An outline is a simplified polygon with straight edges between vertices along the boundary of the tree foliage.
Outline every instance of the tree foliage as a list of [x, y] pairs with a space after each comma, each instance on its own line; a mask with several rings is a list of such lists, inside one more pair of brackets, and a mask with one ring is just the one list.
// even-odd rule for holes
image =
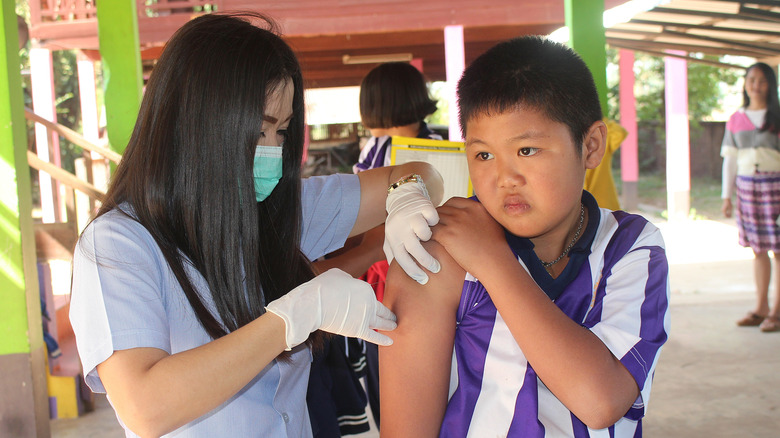
[[[688, 83], [688, 104], [689, 118], [693, 123], [704, 120], [709, 120], [712, 113], [720, 107], [724, 94], [724, 86], [733, 86], [741, 77], [743, 73], [742, 69], [721, 67], [703, 63], [689, 61], [687, 65]], [[637, 120], [642, 121], [664, 121], [665, 105], [664, 58], [654, 56], [635, 51], [635, 89]], [[618, 51], [611, 48], [607, 50], [608, 61], [614, 71], [608, 78], [610, 85], [608, 96], [609, 100], [609, 117], [619, 119], [619, 76], [615, 70], [619, 60]], [[698, 58], [719, 62], [719, 58], [709, 55], [699, 55]]]
[[[635, 52], [634, 74], [635, 80], [634, 88], [639, 140], [639, 154], [640, 168], [644, 170], [663, 170], [663, 157], [665, 149], [665, 99], [664, 58], [650, 55], [640, 52]], [[737, 83], [743, 74], [742, 68], [726, 68], [698, 62], [689, 61], [687, 65], [688, 85], [688, 112], [692, 135], [696, 133], [700, 121], [712, 120], [711, 116], [714, 111], [720, 110], [727, 89]], [[608, 117], [616, 120], [620, 119], [619, 73], [618, 68], [619, 56], [617, 50], [608, 47]], [[720, 61], [717, 56], [691, 54], [692, 56], [713, 61]]]

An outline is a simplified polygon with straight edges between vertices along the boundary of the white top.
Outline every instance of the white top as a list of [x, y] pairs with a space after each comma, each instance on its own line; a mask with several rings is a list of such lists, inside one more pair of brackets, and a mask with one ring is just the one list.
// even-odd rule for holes
[[[137, 222], [119, 211], [113, 210], [92, 222], [84, 231], [74, 252], [72, 293], [70, 315], [87, 384], [96, 392], [106, 392], [95, 368], [117, 350], [145, 347], [157, 348], [173, 354], [197, 347], [212, 340], [201, 326], [161, 251], [147, 230]], [[311, 356], [310, 350], [303, 344], [293, 350], [289, 361], [273, 361], [236, 395], [211, 412], [165, 436], [188, 437], [245, 437], [262, 435], [272, 437], [310, 437], [312, 433], [305, 401]], [[341, 247], [356, 221], [360, 199], [360, 187], [357, 175], [331, 175], [304, 180], [302, 201], [303, 207], [303, 231], [301, 249], [308, 258], [314, 259]], [[189, 266], [184, 266], [193, 284], [202, 295], [208, 308], [213, 309], [207, 284], [201, 275]], [[125, 428], [127, 438], [138, 436]]]

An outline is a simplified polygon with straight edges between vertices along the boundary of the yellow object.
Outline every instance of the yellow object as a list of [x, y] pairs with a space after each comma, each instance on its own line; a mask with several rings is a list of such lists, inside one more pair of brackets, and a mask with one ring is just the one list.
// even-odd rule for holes
[[80, 376], [53, 376], [47, 371], [48, 396], [56, 400], [56, 418], [75, 418], [79, 417], [78, 400], [79, 395], [77, 387]]
[[628, 134], [626, 130], [614, 120], [604, 119], [604, 121], [607, 126], [607, 133], [606, 148], [604, 156], [600, 164], [594, 169], [588, 169], [586, 172], [584, 188], [593, 195], [600, 207], [606, 208], [612, 210], [620, 210], [620, 205], [618, 195], [613, 178], [611, 170], [612, 164], [612, 157]]

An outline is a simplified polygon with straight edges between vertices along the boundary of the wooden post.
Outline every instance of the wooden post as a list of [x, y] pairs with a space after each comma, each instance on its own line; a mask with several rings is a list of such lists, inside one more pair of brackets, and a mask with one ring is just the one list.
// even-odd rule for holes
[[[30, 49], [30, 65], [32, 88], [33, 111], [47, 121], [56, 123], [55, 97], [53, 75], [52, 55], [49, 49], [35, 47]], [[42, 213], [42, 222], [47, 223], [62, 222], [59, 198], [59, 185], [47, 174], [39, 171], [39, 183]], [[51, 162], [57, 166], [61, 167], [61, 159], [59, 149], [59, 138], [55, 133], [51, 133], [40, 123], [35, 124], [35, 139], [37, 156], [43, 161]]]
[[31, 193], [30, 172], [27, 163], [26, 127], [22, 92], [15, 1], [3, 0], [0, 14], [3, 30], [0, 35], [0, 218], [4, 226], [0, 227], [0, 245], [3, 249], [3, 256], [0, 262], [0, 371], [0, 437], [50, 437], [45, 364], [45, 349], [43, 341], [39, 290], [37, 276], [35, 243], [31, 215]]

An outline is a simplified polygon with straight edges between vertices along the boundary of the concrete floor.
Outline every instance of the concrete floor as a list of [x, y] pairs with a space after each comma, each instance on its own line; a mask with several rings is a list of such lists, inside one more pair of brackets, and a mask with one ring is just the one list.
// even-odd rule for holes
[[[667, 244], [672, 290], [672, 331], [657, 367], [648, 413], [644, 421], [644, 437], [649, 438], [688, 437], [727, 438], [733, 437], [780, 438], [780, 333], [762, 333], [756, 328], [737, 327], [734, 323], [754, 305], [752, 253], [736, 244], [736, 230], [732, 221], [697, 221], [670, 223], [649, 216], [661, 229]], [[99, 396], [96, 410], [77, 419], [52, 420], [52, 438], [123, 437], [111, 407]], [[374, 431], [358, 436], [362, 438], [375, 438], [379, 435]]]

